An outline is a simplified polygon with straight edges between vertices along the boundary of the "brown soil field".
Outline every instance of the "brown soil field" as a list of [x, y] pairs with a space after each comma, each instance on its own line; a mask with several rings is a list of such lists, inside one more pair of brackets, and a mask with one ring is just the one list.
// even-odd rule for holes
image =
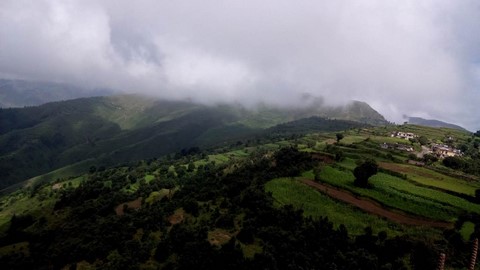
[[168, 217], [168, 221], [173, 225], [181, 223], [184, 219], [184, 217], [185, 213], [183, 209], [177, 209], [174, 214]]
[[361, 209], [366, 212], [368, 212], [379, 216], [398, 223], [407, 225], [424, 226], [442, 228], [451, 228], [452, 224], [448, 222], [432, 220], [407, 214], [400, 211], [395, 211], [388, 209], [376, 202], [364, 198], [358, 197], [346, 191], [342, 190], [323, 184], [315, 182], [312, 180], [305, 179], [301, 181], [307, 185], [314, 188], [327, 195], [338, 200], [348, 203]]
[[222, 229], [215, 229], [214, 231], [208, 232], [208, 240], [210, 243], [210, 244], [219, 246], [224, 244], [228, 242], [232, 237], [232, 234]]
[[120, 204], [116, 207], [115, 206], [115, 211], [118, 216], [124, 215], [124, 205], [127, 205], [128, 209], [138, 209], [141, 207], [142, 201], [142, 197], [140, 197], [136, 199], [136, 200]]

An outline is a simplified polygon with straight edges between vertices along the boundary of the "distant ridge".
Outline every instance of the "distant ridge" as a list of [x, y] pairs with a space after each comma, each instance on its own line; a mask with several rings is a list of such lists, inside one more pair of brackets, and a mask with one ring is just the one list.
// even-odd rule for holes
[[114, 92], [106, 89], [87, 89], [67, 84], [51, 82], [30, 81], [22, 80], [0, 79], [0, 108], [11, 108], [29, 106], [38, 106], [50, 102], [75, 99], [77, 98], [110, 95]]
[[408, 117], [408, 123], [411, 124], [426, 126], [431, 127], [446, 128], [450, 128], [465, 131], [469, 131], [464, 128], [458, 125], [453, 124], [444, 122], [442, 121], [431, 119], [426, 119], [418, 117]]

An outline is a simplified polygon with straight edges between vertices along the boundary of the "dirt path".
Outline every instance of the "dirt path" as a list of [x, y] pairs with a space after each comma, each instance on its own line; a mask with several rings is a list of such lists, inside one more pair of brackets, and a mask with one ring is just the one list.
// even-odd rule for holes
[[452, 224], [447, 222], [431, 220], [419, 217], [415, 217], [408, 214], [390, 210], [383, 207], [377, 203], [366, 199], [358, 198], [352, 194], [346, 191], [337, 189], [334, 187], [329, 186], [306, 179], [300, 180], [305, 184], [314, 188], [331, 197], [353, 205], [365, 211], [388, 219], [395, 222], [408, 225], [425, 226], [441, 228], [451, 228]]

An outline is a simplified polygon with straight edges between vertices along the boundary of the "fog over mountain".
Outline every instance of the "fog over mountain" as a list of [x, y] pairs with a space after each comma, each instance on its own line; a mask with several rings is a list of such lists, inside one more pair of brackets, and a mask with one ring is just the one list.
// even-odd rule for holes
[[297, 2], [280, 0], [256, 1], [141, 1], [107, 0], [103, 1], [47, 0], [30, 1], [18, 0], [2, 0], [0, 4], [0, 77], [61, 82], [89, 88], [109, 88], [155, 95], [163, 98], [176, 99], [188, 98], [205, 103], [232, 101], [250, 105], [262, 102], [285, 106], [302, 105], [306, 93], [323, 99], [330, 104], [341, 104], [351, 100], [366, 101], [391, 121], [402, 122], [402, 114], [436, 119], [459, 124], [471, 130], [480, 129], [480, 34], [480, 2], [474, 0], [458, 1], [317, 1]]

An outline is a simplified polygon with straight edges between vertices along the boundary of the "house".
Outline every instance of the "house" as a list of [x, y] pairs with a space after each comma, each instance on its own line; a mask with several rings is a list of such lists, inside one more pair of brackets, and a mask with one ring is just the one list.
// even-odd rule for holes
[[437, 157], [442, 158], [456, 156], [461, 156], [462, 154], [461, 150], [456, 149], [447, 145], [436, 144], [432, 144], [432, 145], [431, 149], [433, 153], [437, 155]]
[[419, 137], [416, 134], [408, 132], [407, 132], [396, 131], [391, 134], [391, 137], [395, 137], [400, 138], [407, 140], [417, 138], [415, 137]]

